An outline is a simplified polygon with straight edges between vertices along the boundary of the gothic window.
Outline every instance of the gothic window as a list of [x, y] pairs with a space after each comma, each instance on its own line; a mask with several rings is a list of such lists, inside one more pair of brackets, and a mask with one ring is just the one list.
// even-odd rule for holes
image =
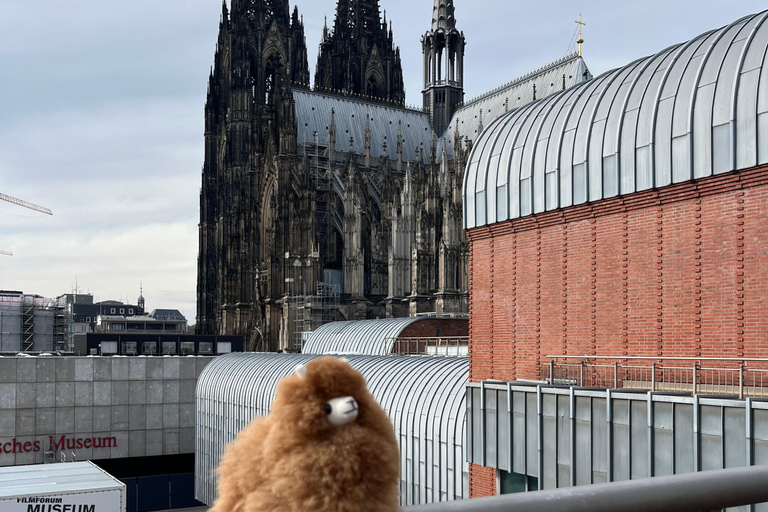
[[370, 97], [379, 97], [379, 89], [377, 81], [373, 78], [369, 78], [366, 87], [366, 95]]
[[279, 56], [273, 55], [266, 60], [264, 84], [264, 101], [267, 106], [272, 105], [276, 88], [279, 82], [279, 77], [282, 66]]

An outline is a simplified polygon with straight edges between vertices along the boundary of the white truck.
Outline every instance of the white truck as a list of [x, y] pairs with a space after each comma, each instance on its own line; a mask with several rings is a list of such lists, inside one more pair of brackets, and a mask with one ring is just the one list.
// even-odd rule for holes
[[126, 512], [126, 489], [125, 485], [90, 462], [82, 462], [9, 467], [0, 468], [0, 512]]

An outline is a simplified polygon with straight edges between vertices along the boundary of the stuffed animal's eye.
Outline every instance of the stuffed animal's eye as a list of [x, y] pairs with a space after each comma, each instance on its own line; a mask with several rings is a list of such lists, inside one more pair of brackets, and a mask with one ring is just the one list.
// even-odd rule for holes
[[325, 404], [324, 407], [324, 412], [328, 415], [330, 415], [332, 412], [332, 406], [329, 404]]

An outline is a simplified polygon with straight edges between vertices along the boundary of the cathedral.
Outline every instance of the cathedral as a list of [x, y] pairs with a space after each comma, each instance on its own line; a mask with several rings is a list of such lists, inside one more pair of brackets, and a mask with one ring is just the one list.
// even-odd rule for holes
[[[224, 3], [205, 109], [205, 153], [200, 200], [197, 334], [244, 335], [251, 350], [300, 350], [303, 334], [328, 321], [425, 315], [466, 316], [468, 311], [469, 269], [468, 245], [462, 222], [467, 209], [476, 208], [472, 197], [463, 204], [464, 170], [473, 155], [473, 144], [484, 130], [503, 114], [593, 78], [579, 53], [569, 54], [469, 101], [464, 101], [465, 35], [457, 27], [453, 0], [434, 0], [432, 22], [420, 41], [423, 55], [423, 107], [406, 107], [401, 57], [391, 24], [381, 14], [379, 0], [339, 0], [332, 28], [324, 27], [314, 77], [311, 85], [304, 25], [297, 7], [291, 12], [288, 0], [231, 0], [231, 7]], [[504, 155], [477, 151], [499, 161]], [[480, 174], [467, 179], [487, 179]]]

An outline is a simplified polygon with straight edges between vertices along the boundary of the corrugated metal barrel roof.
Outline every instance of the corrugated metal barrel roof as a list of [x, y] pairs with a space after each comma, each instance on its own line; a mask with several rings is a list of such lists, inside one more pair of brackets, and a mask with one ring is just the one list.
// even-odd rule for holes
[[394, 346], [394, 338], [398, 337], [408, 326], [428, 318], [391, 318], [386, 319], [338, 322], [326, 324], [311, 333], [302, 350], [306, 354], [344, 354], [367, 355], [388, 355], [392, 353]]
[[562, 90], [584, 82], [592, 77], [584, 61], [577, 53], [573, 53], [496, 88], [468, 101], [456, 111], [440, 142], [438, 157], [442, 157], [442, 144], [446, 149], [446, 156], [450, 159], [455, 157], [454, 138], [457, 130], [460, 137], [476, 142], [480, 135], [479, 131], [480, 121], [487, 127], [498, 118], [506, 113], [522, 107], [538, 99], [545, 98]]
[[[392, 419], [401, 454], [401, 505], [468, 498], [468, 469], [464, 455], [466, 416], [465, 390], [468, 380], [468, 362], [466, 358], [404, 357], [393, 356], [386, 357], [352, 356], [347, 358], [352, 366], [364, 374], [370, 391]], [[206, 367], [199, 379], [197, 388], [196, 497], [205, 503], [212, 504], [216, 495], [216, 468], [226, 445], [255, 417], [268, 415], [279, 381], [292, 373], [297, 363], [305, 364], [322, 356], [278, 354], [234, 354], [220, 357]]]
[[768, 11], [742, 19], [651, 56], [503, 116], [487, 127], [472, 150], [464, 182], [464, 216], [467, 229], [691, 180], [768, 163], [768, 68], [764, 67], [768, 45]]

